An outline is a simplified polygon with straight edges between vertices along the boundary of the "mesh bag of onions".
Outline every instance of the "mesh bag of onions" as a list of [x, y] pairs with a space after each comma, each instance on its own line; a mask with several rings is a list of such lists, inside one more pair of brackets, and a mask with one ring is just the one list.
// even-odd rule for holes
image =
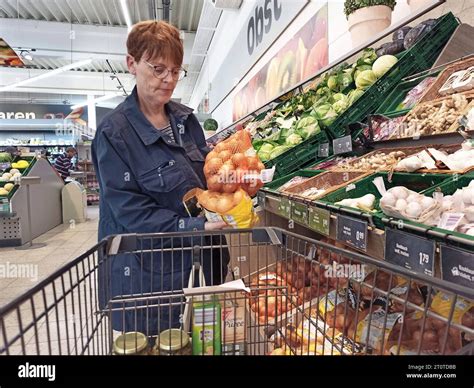
[[220, 214], [227, 223], [237, 228], [244, 228], [251, 227], [258, 219], [254, 211], [250, 197], [254, 196], [263, 185], [260, 174], [265, 167], [256, 154], [252, 146], [250, 134], [244, 130], [240, 130], [224, 141], [218, 143], [212, 151], [206, 157], [204, 168], [208, 190], [206, 191], [198, 190], [197, 197], [200, 205], [209, 211]]

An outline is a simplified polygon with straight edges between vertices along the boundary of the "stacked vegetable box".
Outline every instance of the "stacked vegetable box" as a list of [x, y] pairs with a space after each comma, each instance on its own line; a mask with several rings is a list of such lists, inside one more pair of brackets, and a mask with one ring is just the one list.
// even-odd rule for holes
[[[427, 70], [432, 64], [459, 23], [450, 12], [437, 20], [429, 20], [412, 29], [405, 28], [396, 32], [392, 46], [383, 46], [376, 51], [370, 48], [363, 51], [355, 62], [351, 64], [343, 63], [325, 73], [310, 84], [306, 91], [299, 94], [294, 94], [286, 101], [281, 103], [271, 110], [259, 115], [244, 126], [253, 136], [253, 145], [266, 167], [276, 166], [275, 177], [281, 177], [304, 166], [327, 157], [331, 152], [333, 139], [349, 134], [355, 139], [360, 136], [360, 131], [350, 133], [349, 124], [361, 121], [366, 121], [368, 115], [376, 112], [381, 102], [400, 82], [406, 76]], [[444, 115], [447, 111], [446, 120], [454, 123], [458, 113], [464, 110], [470, 101], [469, 95], [450, 98], [445, 104], [440, 102], [438, 114]], [[413, 106], [407, 100], [405, 106]]]

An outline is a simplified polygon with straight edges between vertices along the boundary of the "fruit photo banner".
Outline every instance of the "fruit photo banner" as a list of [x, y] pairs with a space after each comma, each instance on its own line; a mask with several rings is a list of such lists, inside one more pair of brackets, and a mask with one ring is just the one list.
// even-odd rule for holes
[[13, 67], [24, 67], [24, 64], [21, 59], [20, 59], [16, 53], [3, 38], [0, 38], [0, 66]]
[[233, 120], [235, 121], [256, 110], [279, 95], [286, 90], [315, 74], [319, 70], [328, 64], [328, 29], [327, 24], [328, 9], [327, 5], [319, 10], [269, 62], [244, 86], [238, 91], [233, 100]]

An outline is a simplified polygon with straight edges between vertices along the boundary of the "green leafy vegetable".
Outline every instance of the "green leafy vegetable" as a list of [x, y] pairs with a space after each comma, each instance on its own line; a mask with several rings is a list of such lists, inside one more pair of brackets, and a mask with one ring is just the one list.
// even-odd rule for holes
[[377, 78], [372, 70], [366, 70], [362, 72], [361, 72], [356, 79], [356, 85], [358, 89], [366, 89], [368, 88], [377, 81]]

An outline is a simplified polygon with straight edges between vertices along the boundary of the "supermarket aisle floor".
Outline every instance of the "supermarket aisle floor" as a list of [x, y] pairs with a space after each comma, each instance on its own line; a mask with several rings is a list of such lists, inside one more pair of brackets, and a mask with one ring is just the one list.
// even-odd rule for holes
[[4, 265], [5, 268], [12, 264], [29, 264], [32, 269], [29, 273], [30, 277], [6, 277], [0, 279], [0, 305], [3, 305], [30, 288], [59, 268], [64, 264], [78, 256], [96, 244], [97, 240], [97, 235], [99, 212], [98, 206], [88, 206], [88, 220], [84, 223], [80, 223], [73, 226], [63, 224], [58, 226], [47, 233], [35, 239], [33, 243], [46, 243], [45, 247], [27, 250], [18, 250], [12, 247], [6, 248], [0, 248], [0, 265]]

